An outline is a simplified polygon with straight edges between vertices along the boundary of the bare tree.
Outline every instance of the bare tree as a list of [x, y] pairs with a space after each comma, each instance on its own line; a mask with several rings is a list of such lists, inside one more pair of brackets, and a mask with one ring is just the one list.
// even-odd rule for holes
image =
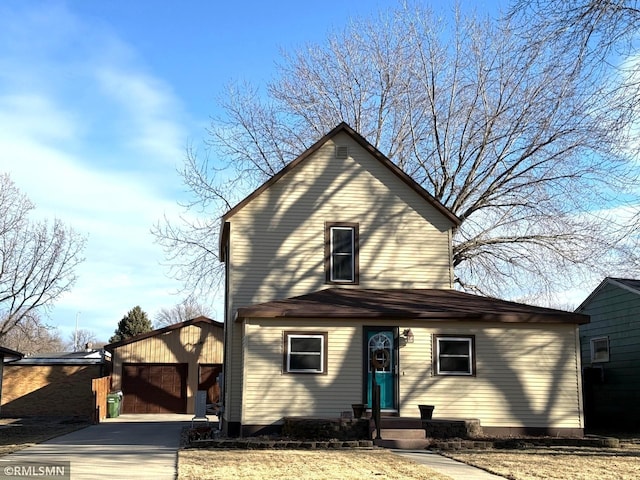
[[201, 316], [210, 317], [210, 309], [200, 303], [191, 297], [189, 297], [182, 302], [170, 308], [162, 308], [156, 317], [156, 326], [165, 326], [190, 320]]
[[70, 289], [76, 278], [74, 270], [82, 260], [81, 255], [86, 240], [57, 219], [50, 223], [46, 221], [34, 222], [29, 219], [29, 213], [34, 209], [34, 205], [15, 185], [8, 174], [1, 174], [0, 179], [0, 341], [13, 329], [19, 325], [37, 310], [41, 310], [51, 306], [62, 294]]
[[465, 289], [491, 294], [538, 295], [581, 282], [583, 275], [614, 269], [621, 273], [639, 261], [635, 241], [627, 236], [630, 226], [617, 215], [616, 206], [638, 200], [633, 189], [637, 176], [627, 147], [636, 112], [623, 108], [640, 94], [638, 86], [616, 75], [588, 71], [556, 42], [529, 42], [514, 31], [508, 21], [481, 21], [456, 13], [454, 18], [438, 16], [418, 6], [404, 6], [374, 18], [352, 23], [320, 45], [309, 45], [283, 57], [277, 78], [268, 85], [266, 100], [254, 86], [246, 85], [231, 86], [222, 104], [225, 116], [213, 119], [206, 154], [189, 150], [182, 175], [194, 197], [182, 224], [159, 224], [154, 232], [176, 262], [174, 274], [195, 288], [208, 286], [218, 265], [213, 238], [219, 227], [215, 220], [224, 210], [281, 168], [340, 121], [346, 121], [463, 220], [454, 237], [453, 254], [457, 283]]
[[69, 334], [67, 343], [65, 345], [66, 349], [72, 351], [76, 352], [85, 350], [89, 345], [93, 350], [105, 344], [102, 342], [98, 343], [96, 333], [87, 329], [79, 329]]
[[550, 36], [579, 54], [576, 59], [586, 56], [595, 55], [599, 60], [614, 52], [625, 55], [635, 50], [634, 42], [640, 28], [640, 1], [633, 0], [515, 0], [509, 12], [511, 18], [518, 17], [528, 32], [532, 33], [532, 37]]
[[2, 342], [3, 346], [20, 352], [26, 354], [60, 352], [64, 350], [64, 345], [59, 333], [56, 329], [43, 323], [37, 314], [29, 314], [3, 337]]

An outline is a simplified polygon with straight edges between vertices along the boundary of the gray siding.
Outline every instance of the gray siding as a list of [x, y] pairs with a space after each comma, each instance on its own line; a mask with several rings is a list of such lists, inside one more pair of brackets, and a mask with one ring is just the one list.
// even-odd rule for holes
[[[591, 316], [591, 323], [580, 326], [581, 353], [583, 366], [597, 366], [602, 368], [604, 383], [591, 382], [591, 397], [584, 400], [593, 407], [588, 412], [588, 426], [617, 426], [627, 428], [640, 428], [640, 412], [638, 408], [640, 401], [640, 295], [610, 283], [604, 286], [584, 307], [582, 312]], [[590, 340], [597, 337], [609, 337], [609, 361], [591, 365]], [[585, 396], [590, 393], [585, 388]]]

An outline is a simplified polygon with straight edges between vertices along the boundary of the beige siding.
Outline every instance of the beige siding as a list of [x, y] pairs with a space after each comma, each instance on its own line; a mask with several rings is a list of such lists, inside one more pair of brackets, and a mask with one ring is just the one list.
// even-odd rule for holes
[[[577, 328], [573, 325], [478, 325], [461, 323], [446, 326], [432, 325], [428, 328], [411, 326], [416, 338], [415, 343], [409, 344], [401, 350], [400, 377], [401, 410], [418, 413], [417, 404], [423, 403], [436, 405], [435, 415], [442, 417], [478, 417], [484, 426], [514, 426], [583, 428], [580, 383], [580, 368], [577, 358]], [[472, 377], [433, 376], [432, 361], [432, 333], [475, 335], [476, 357], [476, 375]]]
[[[249, 203], [232, 217], [230, 233], [231, 269], [230, 287], [233, 295], [233, 308], [308, 293], [326, 287], [324, 268], [324, 222], [354, 222], [359, 224], [360, 244], [360, 288], [450, 288], [452, 279], [449, 233], [451, 225], [440, 213], [345, 134], [341, 134], [321, 148], [318, 152]], [[334, 159], [335, 144], [349, 146], [350, 158], [343, 160]]]
[[[449, 325], [406, 321], [399, 328], [412, 328], [415, 342], [400, 348], [399, 373], [400, 390], [399, 407], [402, 416], [419, 416], [417, 405], [423, 403], [436, 405], [436, 417], [479, 418], [483, 426], [509, 426], [583, 428], [580, 396], [579, 365], [577, 359], [577, 328], [567, 325], [472, 324], [464, 323]], [[290, 415], [336, 416], [362, 398], [362, 325], [351, 321], [306, 320], [289, 320], [269, 327], [268, 322], [250, 321], [247, 326], [247, 342], [250, 347], [246, 356], [245, 399], [242, 415], [243, 424], [270, 424]], [[282, 373], [283, 332], [290, 329], [328, 332], [328, 375], [288, 375]], [[464, 335], [475, 335], [477, 374], [471, 377], [434, 376], [432, 370], [432, 337], [433, 333]]]
[[[228, 281], [230, 291], [228, 319], [233, 320], [238, 307], [300, 295], [326, 288], [324, 266], [324, 222], [353, 222], [359, 224], [359, 288], [452, 288], [450, 221], [374, 158], [348, 135], [343, 133], [336, 136], [296, 168], [246, 205], [230, 218]], [[238, 349], [241, 341], [237, 332], [231, 332], [233, 349], [227, 371], [228, 392], [225, 418], [231, 421], [240, 421], [240, 404], [253, 404], [253, 399], [242, 395], [241, 371], [243, 360]], [[350, 157], [345, 160], [335, 159], [335, 145], [348, 145]], [[238, 324], [229, 322], [228, 327], [236, 329]]]
[[[246, 337], [249, 348], [246, 352], [245, 389], [246, 394], [243, 406], [243, 424], [269, 424], [280, 419], [284, 416], [313, 416], [338, 417], [341, 411], [350, 410], [350, 405], [362, 401], [362, 369], [361, 364], [362, 330], [357, 323], [340, 322], [341, 327], [337, 328], [335, 322], [309, 321], [291, 321], [275, 327], [248, 324], [246, 328]], [[327, 375], [305, 374], [283, 374], [283, 346], [285, 330], [306, 331], [313, 332], [317, 331], [328, 332], [327, 349], [328, 347]]]
[[189, 412], [193, 411], [195, 393], [198, 383], [198, 364], [223, 364], [223, 329], [217, 326], [206, 324], [197, 325], [190, 325], [158, 335], [123, 345], [114, 349], [113, 354], [113, 388], [117, 389], [121, 388], [122, 367], [123, 363], [188, 363], [187, 408]]

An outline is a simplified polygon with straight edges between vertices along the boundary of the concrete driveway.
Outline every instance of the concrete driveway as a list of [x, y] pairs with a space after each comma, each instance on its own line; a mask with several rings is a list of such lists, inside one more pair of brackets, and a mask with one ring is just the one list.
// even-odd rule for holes
[[[177, 472], [177, 452], [180, 440], [180, 432], [184, 426], [190, 425], [192, 415], [124, 415], [117, 418], [107, 420], [100, 424], [91, 426], [0, 458], [0, 475], [10, 470], [4, 469], [20, 466], [21, 462], [36, 462], [45, 465], [49, 462], [70, 462], [72, 480], [97, 479], [106, 480], [129, 479], [175, 480]], [[26, 475], [19, 478], [30, 478]]]

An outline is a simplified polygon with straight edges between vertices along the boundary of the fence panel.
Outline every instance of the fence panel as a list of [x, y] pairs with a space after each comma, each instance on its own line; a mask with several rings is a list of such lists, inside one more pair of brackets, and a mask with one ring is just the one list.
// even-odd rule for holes
[[93, 421], [94, 423], [98, 423], [107, 417], [107, 395], [110, 390], [111, 380], [111, 376], [104, 376], [106, 377], [96, 378], [92, 380], [92, 389], [94, 402]]

